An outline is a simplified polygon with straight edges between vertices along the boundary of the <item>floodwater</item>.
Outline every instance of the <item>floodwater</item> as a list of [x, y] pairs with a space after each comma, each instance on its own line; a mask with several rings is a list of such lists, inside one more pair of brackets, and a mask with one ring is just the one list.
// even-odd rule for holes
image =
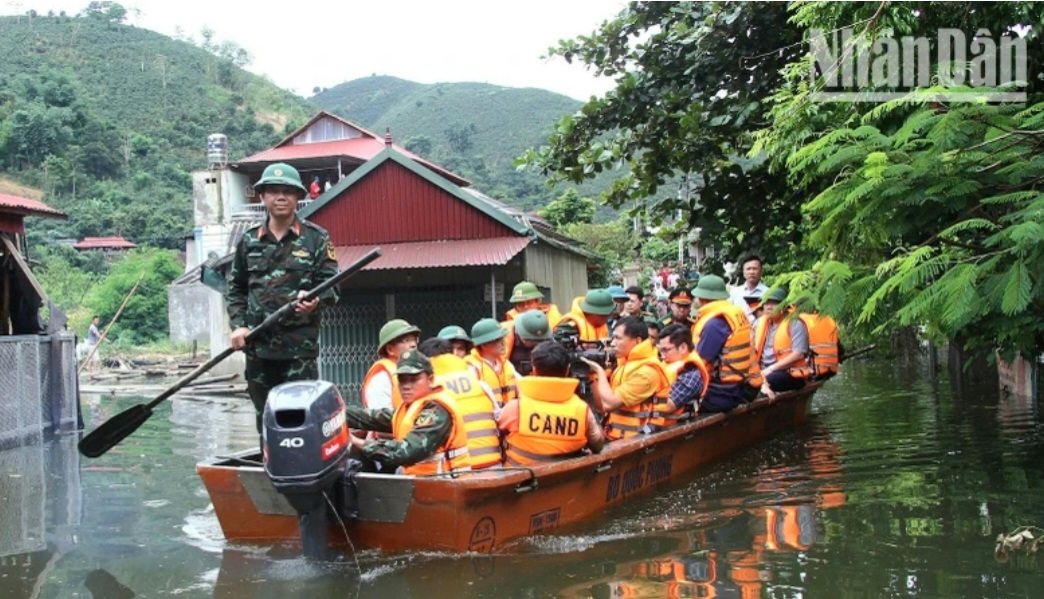
[[[425, 554], [383, 556], [373, 552], [348, 553], [342, 563], [313, 565], [296, 556], [294, 546], [238, 546], [225, 541], [193, 466], [201, 459], [247, 448], [256, 443], [249, 401], [180, 399], [165, 403], [137, 433], [98, 460], [81, 459], [75, 451], [76, 436], [0, 452], [0, 598], [246, 597], [251, 598], [330, 597], [446, 598], [457, 597], [809, 597], [852, 598], [903, 597], [987, 598], [1044, 597], [1043, 557], [1016, 552], [1003, 561], [994, 557], [996, 537], [1024, 525], [1044, 527], [1044, 431], [1036, 405], [998, 393], [995, 383], [930, 379], [920, 363], [861, 362], [846, 365], [846, 371], [817, 394], [810, 424], [757, 445], [574, 528], [526, 540], [518, 554], [489, 556]], [[83, 396], [88, 428], [142, 399]]]

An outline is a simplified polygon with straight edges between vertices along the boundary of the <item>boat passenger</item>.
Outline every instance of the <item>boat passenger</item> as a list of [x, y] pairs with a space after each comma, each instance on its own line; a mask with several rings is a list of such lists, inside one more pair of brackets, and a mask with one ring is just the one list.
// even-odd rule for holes
[[449, 325], [440, 330], [436, 337], [447, 340], [451, 343], [453, 354], [461, 358], [466, 358], [474, 346], [473, 342], [466, 332], [462, 327], [455, 325]]
[[477, 469], [499, 466], [503, 461], [500, 436], [496, 423], [496, 415], [500, 410], [499, 401], [489, 386], [475, 377], [465, 360], [455, 355], [449, 340], [431, 337], [420, 344], [419, 351], [430, 358], [434, 369], [435, 383], [451, 393], [464, 422], [472, 468]]
[[504, 356], [505, 345], [504, 338], [509, 334], [494, 318], [486, 318], [478, 321], [472, 327], [471, 336], [475, 346], [471, 353], [466, 359], [476, 377], [485, 382], [492, 388], [501, 405], [517, 397], [516, 372], [514, 367]]
[[808, 330], [809, 352], [809, 365], [812, 377], [816, 380], [826, 380], [836, 375], [839, 370], [839, 365], [844, 355], [844, 348], [840, 339], [837, 325], [832, 317], [815, 312], [801, 313], [800, 318]]
[[643, 319], [648, 328], [649, 340], [654, 346], [658, 343], [663, 327], [661, 321], [654, 316], [652, 317], [647, 317]]
[[612, 375], [611, 385], [603, 367], [595, 362], [582, 357], [595, 374], [594, 395], [603, 413], [608, 414], [608, 438], [614, 440], [658, 431], [662, 423], [658, 417], [660, 409], [669, 397], [670, 385], [662, 363], [658, 360], [655, 349], [648, 340], [648, 328], [643, 321], [630, 317], [626, 317], [619, 322], [614, 330], [612, 343], [618, 364]]
[[696, 323], [692, 328], [692, 334], [696, 347], [696, 351], [708, 366], [710, 374], [710, 384], [700, 407], [701, 413], [725, 412], [746, 402], [744, 391], [751, 359], [750, 338], [750, 325], [745, 310], [730, 303], [724, 280], [716, 275], [702, 276], [693, 291], [700, 304]]
[[519, 379], [520, 391], [519, 400], [506, 405], [498, 418], [498, 425], [505, 437], [506, 465], [521, 466], [578, 456], [585, 448], [594, 453], [601, 452], [605, 442], [604, 433], [593, 411], [575, 393], [579, 381], [569, 375], [570, 357], [567, 350], [553, 341], [544, 341], [535, 347], [532, 353], [533, 374]]
[[579, 297], [574, 300], [573, 310], [562, 317], [558, 324], [554, 326], [554, 334], [556, 339], [575, 335], [582, 349], [600, 349], [603, 341], [609, 337], [611, 333], [607, 325], [610, 316], [615, 309], [616, 304], [608, 291], [602, 289], [591, 290], [583, 297]]
[[392, 434], [392, 439], [377, 439], [366, 441], [354, 435], [350, 436], [353, 452], [380, 466], [382, 471], [401, 469], [402, 474], [423, 475], [469, 471], [471, 467], [465, 424], [453, 398], [447, 391], [435, 384], [433, 364], [425, 355], [414, 349], [407, 349], [399, 358], [395, 371], [403, 403], [394, 410], [390, 408], [368, 409], [351, 406], [346, 407], [346, 417], [349, 427]]
[[547, 316], [538, 310], [532, 310], [518, 316], [513, 322], [511, 329], [505, 340], [513, 339], [514, 341], [508, 344], [509, 348], [507, 352], [508, 359], [515, 368], [518, 375], [527, 376], [532, 373], [531, 356], [532, 350], [541, 342], [552, 339], [551, 330]]
[[296, 207], [307, 192], [296, 169], [286, 163], [275, 163], [265, 168], [261, 178], [254, 186], [267, 210], [267, 220], [246, 231], [237, 243], [228, 276], [227, 310], [232, 331], [229, 340], [231, 349], [246, 351], [245, 374], [248, 393], [255, 408], [257, 431], [261, 433], [263, 412], [270, 389], [284, 382], [318, 379], [318, 365], [320, 308], [336, 305], [338, 293], [334, 287], [311, 301], [298, 301], [293, 313], [263, 335], [247, 340], [249, 332], [289, 300], [303, 298], [307, 291], [337, 274], [338, 265], [329, 234], [319, 226], [297, 217]]
[[660, 357], [664, 364], [671, 386], [665, 418], [665, 424], [671, 424], [670, 420], [681, 420], [686, 413], [698, 412], [699, 404], [709, 385], [709, 372], [705, 363], [695, 351], [689, 329], [680, 324], [672, 324], [665, 328], [657, 344]]
[[361, 395], [363, 407], [373, 409], [388, 408], [395, 409], [403, 402], [394, 375], [397, 361], [403, 352], [409, 349], [416, 349], [421, 330], [402, 319], [394, 319], [383, 325], [379, 332], [378, 359], [371, 367], [364, 378]]
[[670, 313], [660, 321], [664, 327], [674, 323], [679, 323], [692, 328], [695, 322], [691, 315], [693, 297], [690, 291], [683, 287], [679, 287], [672, 290], [669, 295], [669, 305]]
[[792, 313], [790, 307], [783, 305], [788, 293], [781, 288], [774, 288], [763, 296], [764, 313], [756, 322], [752, 336], [753, 358], [751, 365], [751, 384], [760, 388], [760, 392], [771, 398], [778, 392], [799, 389], [804, 386], [811, 372], [806, 357], [809, 350], [808, 330], [803, 321]]
[[515, 306], [505, 314], [505, 325], [512, 323], [517, 316], [530, 310], [538, 309], [543, 312], [553, 327], [562, 318], [557, 306], [552, 303], [544, 303], [544, 295], [533, 282], [523, 281], [515, 285], [508, 301]]

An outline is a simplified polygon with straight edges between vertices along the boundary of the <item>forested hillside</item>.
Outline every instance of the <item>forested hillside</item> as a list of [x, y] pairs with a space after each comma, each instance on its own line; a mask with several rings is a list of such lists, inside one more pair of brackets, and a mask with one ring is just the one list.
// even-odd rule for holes
[[81, 16], [45, 15], [0, 18], [0, 167], [8, 179], [42, 190], [45, 202], [70, 214], [68, 223], [48, 223], [45, 230], [30, 223], [30, 233], [47, 240], [119, 233], [140, 244], [171, 248], [182, 247], [184, 237], [191, 233], [191, 171], [205, 166], [206, 135], [216, 132], [227, 133], [233, 160], [269, 146], [282, 136], [287, 125], [299, 125], [316, 110], [309, 103], [242, 69], [249, 61], [249, 54], [232, 43], [204, 39], [202, 47], [120, 23], [120, 16], [98, 10]]
[[[538, 209], [562, 193], [564, 189], [552, 190], [545, 185], [545, 179], [534, 172], [518, 172], [512, 162], [528, 149], [545, 143], [555, 122], [563, 116], [576, 112], [582, 103], [571, 98], [545, 90], [509, 88], [481, 83], [454, 83], [422, 84], [386, 76], [373, 76], [346, 82], [321, 92], [310, 99], [316, 104], [374, 131], [383, 132], [389, 126], [396, 142], [470, 179], [476, 187], [493, 196], [525, 209]], [[580, 186], [581, 195], [595, 196], [608, 187], [609, 175]]]

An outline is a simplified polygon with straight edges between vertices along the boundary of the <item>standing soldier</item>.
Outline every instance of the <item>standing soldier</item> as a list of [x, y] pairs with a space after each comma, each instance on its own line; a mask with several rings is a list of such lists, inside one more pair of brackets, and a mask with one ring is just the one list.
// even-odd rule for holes
[[691, 313], [693, 297], [689, 290], [683, 287], [679, 287], [672, 290], [669, 295], [670, 314], [661, 320], [664, 327], [674, 323], [678, 323], [691, 328], [695, 324], [695, 320], [691, 317]]
[[319, 306], [336, 304], [339, 297], [335, 288], [308, 302], [299, 301], [294, 313], [247, 344], [246, 337], [250, 330], [286, 303], [303, 298], [307, 291], [335, 275], [338, 270], [334, 249], [327, 231], [296, 216], [296, 206], [307, 192], [296, 169], [286, 164], [276, 163], [266, 168], [255, 186], [267, 210], [268, 216], [265, 222], [247, 230], [237, 244], [228, 278], [227, 309], [231, 327], [230, 346], [235, 349], [245, 349], [248, 393], [255, 407], [257, 431], [261, 431], [263, 410], [269, 391], [282, 382], [318, 379]]

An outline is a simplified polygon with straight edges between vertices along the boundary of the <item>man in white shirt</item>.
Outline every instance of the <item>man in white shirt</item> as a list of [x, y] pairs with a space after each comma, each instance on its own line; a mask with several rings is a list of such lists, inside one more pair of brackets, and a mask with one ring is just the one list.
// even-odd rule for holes
[[767, 290], [767, 286], [761, 281], [762, 267], [762, 260], [756, 255], [750, 255], [741, 260], [744, 284], [730, 288], [730, 302], [744, 310], [750, 322], [754, 323], [755, 317], [748, 303], [744, 298], [749, 297], [761, 297]]

